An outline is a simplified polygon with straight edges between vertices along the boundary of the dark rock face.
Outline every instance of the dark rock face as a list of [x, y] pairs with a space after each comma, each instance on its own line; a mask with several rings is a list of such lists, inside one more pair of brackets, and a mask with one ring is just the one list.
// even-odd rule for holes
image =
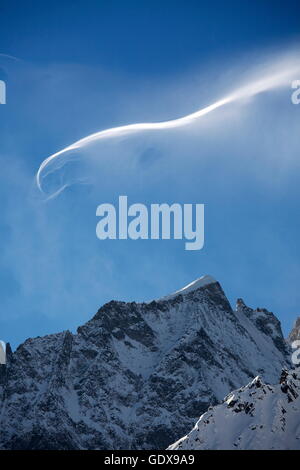
[[259, 308], [253, 309], [246, 306], [242, 299], [237, 299], [237, 311], [242, 312], [253, 322], [260, 331], [272, 338], [275, 346], [284, 354], [289, 354], [289, 350], [283, 337], [280, 322], [275, 315], [271, 312], [264, 308]]
[[113, 301], [103, 306], [89, 322], [79, 328], [76, 335], [66, 332], [27, 340], [13, 353], [7, 354], [7, 364], [0, 369], [1, 424], [0, 449], [163, 449], [190, 430], [201, 413], [219, 402], [227, 394], [260, 374], [269, 382], [275, 382], [282, 368], [289, 365], [288, 352], [284, 342], [278, 320], [268, 312], [249, 309], [244, 305], [233, 311], [219, 283], [210, 279], [194, 283], [193, 288], [186, 289], [166, 298], [148, 303], [129, 303]]

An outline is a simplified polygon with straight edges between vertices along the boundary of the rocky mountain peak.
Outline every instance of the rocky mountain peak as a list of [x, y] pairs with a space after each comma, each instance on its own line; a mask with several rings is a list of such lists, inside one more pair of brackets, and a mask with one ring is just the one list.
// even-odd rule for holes
[[300, 317], [298, 317], [294, 324], [293, 328], [288, 337], [288, 341], [290, 344], [297, 340], [300, 340]]
[[250, 308], [248, 307], [247, 307], [243, 299], [242, 298], [238, 298], [236, 302], [236, 310], [237, 312], [247, 310]]
[[289, 358], [286, 350], [277, 346], [282, 340], [275, 317], [267, 311], [254, 310], [234, 312], [220, 284], [209, 276], [205, 276], [170, 295], [154, 301], [144, 303], [112, 301], [101, 307], [92, 319], [78, 329], [77, 334], [65, 332], [27, 340], [9, 355], [9, 359], [1, 371], [0, 392], [2, 399], [0, 406], [1, 426], [0, 449], [156, 449], [165, 448], [189, 430], [201, 413], [205, 412], [209, 406], [219, 403], [225, 395], [259, 375], [271, 383], [276, 381], [281, 369], [289, 365]]
[[186, 295], [196, 291], [212, 284], [219, 284], [212, 276], [208, 275], [204, 275], [190, 283], [181, 289], [176, 291], [173, 293], [160, 299], [161, 300], [171, 300], [171, 299], [176, 297], [179, 295]]

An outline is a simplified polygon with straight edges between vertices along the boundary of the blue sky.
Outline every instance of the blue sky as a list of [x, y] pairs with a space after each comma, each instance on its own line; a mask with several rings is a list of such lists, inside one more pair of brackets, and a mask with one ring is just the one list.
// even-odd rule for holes
[[[122, 124], [170, 119], [190, 113], [219, 99], [273, 57], [299, 49], [299, 6], [296, 1], [249, 1], [235, 2], [164, 1], [58, 2], [11, 2], [1, 6], [0, 49], [0, 78], [7, 83], [7, 104], [0, 106], [0, 140], [2, 216], [0, 222], [0, 293], [1, 303], [0, 326], [1, 338], [15, 346], [28, 337], [74, 328], [89, 319], [104, 302], [113, 298], [125, 300], [147, 300], [166, 295], [206, 273], [218, 278], [233, 304], [237, 297], [243, 297], [250, 305], [267, 307], [278, 315], [286, 333], [300, 312], [299, 275], [299, 174], [298, 151], [300, 107], [291, 104], [289, 87], [267, 93], [242, 104], [231, 106], [182, 131], [144, 134], [82, 150], [77, 161], [66, 165], [55, 176], [56, 180], [76, 181], [77, 174], [91, 177], [88, 185], [74, 184], [55, 199], [44, 203], [36, 190], [34, 176], [44, 158], [88, 134]], [[127, 194], [130, 202], [152, 203], [156, 202], [205, 203], [205, 248], [198, 252], [186, 252], [182, 241], [98, 241], [95, 234], [97, 205], [103, 202], [116, 202], [119, 194]]]

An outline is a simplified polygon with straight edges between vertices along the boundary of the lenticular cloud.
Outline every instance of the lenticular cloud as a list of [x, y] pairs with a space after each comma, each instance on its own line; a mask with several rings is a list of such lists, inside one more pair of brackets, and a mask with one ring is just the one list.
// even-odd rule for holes
[[291, 81], [300, 74], [300, 63], [298, 58], [290, 56], [282, 58], [255, 71], [248, 70], [252, 78], [248, 83], [244, 81], [232, 91], [217, 101], [190, 114], [171, 120], [161, 122], [135, 123], [106, 129], [92, 134], [79, 140], [51, 155], [42, 162], [36, 174], [36, 182], [39, 189], [48, 198], [53, 198], [63, 191], [69, 184], [62, 184], [55, 192], [49, 193], [45, 192], [43, 186], [43, 179], [48, 175], [56, 171], [72, 159], [72, 152], [102, 140], [114, 139], [123, 136], [150, 131], [160, 131], [187, 126], [212, 112], [216, 113], [217, 110], [232, 103], [245, 100], [261, 93], [285, 86], [290, 87]]

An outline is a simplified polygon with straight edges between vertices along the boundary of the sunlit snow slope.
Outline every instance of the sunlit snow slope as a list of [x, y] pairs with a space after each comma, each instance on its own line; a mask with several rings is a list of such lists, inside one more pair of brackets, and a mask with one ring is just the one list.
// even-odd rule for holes
[[190, 433], [168, 448], [174, 450], [185, 450], [189, 449], [198, 450], [209, 449], [213, 450], [230, 449], [255, 450], [279, 450], [300, 449], [300, 368], [288, 372], [283, 370], [278, 385], [268, 385], [258, 376], [247, 385], [229, 394], [222, 404], [211, 408], [201, 416], [199, 420]]

